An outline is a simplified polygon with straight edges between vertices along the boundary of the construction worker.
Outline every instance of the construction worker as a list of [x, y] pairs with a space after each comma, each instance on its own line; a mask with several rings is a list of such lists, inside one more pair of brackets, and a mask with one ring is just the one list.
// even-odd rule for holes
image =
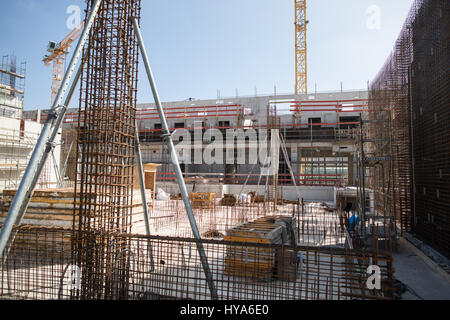
[[305, 260], [300, 251], [298, 252], [297, 253], [297, 270], [300, 266], [300, 268], [305, 264]]
[[352, 214], [350, 218], [349, 219], [349, 231], [351, 232], [355, 231], [356, 227], [359, 223], [360, 222], [360, 218], [359, 217], [355, 211], [352, 211]]

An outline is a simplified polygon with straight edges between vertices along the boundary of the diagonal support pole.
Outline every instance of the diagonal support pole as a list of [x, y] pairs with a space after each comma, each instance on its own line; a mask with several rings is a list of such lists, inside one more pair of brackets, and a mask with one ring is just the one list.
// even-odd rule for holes
[[135, 139], [135, 146], [136, 162], [138, 167], [138, 171], [140, 187], [141, 196], [142, 200], [144, 217], [145, 221], [146, 234], [149, 236], [151, 235], [150, 231], [149, 218], [148, 204], [147, 197], [145, 190], [145, 179], [143, 166], [142, 155], [140, 146], [140, 142], [139, 135], [137, 127], [137, 123], [136, 122]]
[[[162, 124], [163, 134], [170, 153], [180, 191], [184, 202], [193, 234], [196, 239], [200, 240], [201, 238], [189, 198], [182, 172], [179, 164], [178, 157], [165, 116], [161, 103], [152, 71], [139, 27], [137, 17], [130, 17], [133, 24], [138, 41], [141, 53], [142, 54], [148, 78], [153, 94], [155, 102], [161, 123]], [[203, 245], [200, 241], [197, 243], [197, 247], [208, 285], [211, 293], [211, 297], [213, 300], [217, 300], [218, 296]]]
[[[135, 135], [136, 133], [135, 142], [135, 148], [136, 160], [138, 167], [138, 172], [140, 185], [140, 189], [144, 216], [146, 232], [147, 236], [151, 236], [150, 225], [149, 214], [147, 197], [145, 189], [145, 179], [143, 165], [142, 155], [140, 146], [140, 142], [137, 124], [136, 122], [136, 126]], [[154, 260], [153, 255], [152, 244], [150, 240], [148, 250], [150, 254], [150, 263], [151, 267], [150, 272], [154, 272]]]
[[[88, 35], [99, 9], [102, 0], [96, 0], [91, 12], [90, 13], [81, 36], [69, 65], [68, 69], [64, 76], [62, 83], [40, 135], [32, 154], [28, 165], [15, 196], [12, 202], [6, 219], [0, 233], [0, 257], [2, 256], [11, 234], [13, 228], [15, 224], [20, 224], [30, 201], [46, 160], [52, 148], [54, 140], [63, 120], [68, 104], [62, 105], [63, 99], [75, 70], [76, 65], [78, 62]], [[70, 98], [75, 88], [75, 80], [70, 89], [68, 98]], [[81, 76], [81, 67], [76, 77]]]

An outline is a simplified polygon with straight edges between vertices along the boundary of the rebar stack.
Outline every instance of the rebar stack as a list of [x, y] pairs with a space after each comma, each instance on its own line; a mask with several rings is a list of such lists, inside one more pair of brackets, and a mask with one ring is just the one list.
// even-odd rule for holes
[[[74, 263], [84, 269], [80, 294], [81, 298], [103, 298], [111, 291], [113, 253], [118, 247], [126, 249], [126, 241], [119, 242], [107, 236], [113, 232], [122, 233], [130, 233], [131, 229], [133, 185], [136, 104], [138, 61], [138, 48], [130, 17], [140, 15], [140, 0], [103, 0], [85, 48], [83, 59], [84, 64], [80, 90], [79, 120], [78, 139], [78, 177], [75, 187], [80, 199], [80, 207], [74, 215]], [[95, 237], [90, 237], [90, 232], [106, 234], [102, 243], [95, 242]], [[94, 0], [87, 0], [88, 11], [93, 5]], [[125, 272], [120, 279], [126, 281]]]

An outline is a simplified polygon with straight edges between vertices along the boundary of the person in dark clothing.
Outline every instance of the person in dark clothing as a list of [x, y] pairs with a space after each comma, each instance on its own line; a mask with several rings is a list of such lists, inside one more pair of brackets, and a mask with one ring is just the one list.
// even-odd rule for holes
[[352, 202], [348, 202], [346, 205], [345, 209], [344, 207], [344, 212], [346, 212], [348, 214], [351, 210], [353, 206]]

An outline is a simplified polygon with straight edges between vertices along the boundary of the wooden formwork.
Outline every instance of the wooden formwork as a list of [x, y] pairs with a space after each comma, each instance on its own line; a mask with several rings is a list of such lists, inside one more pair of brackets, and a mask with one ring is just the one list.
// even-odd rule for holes
[[[228, 246], [225, 261], [225, 273], [229, 275], [249, 277], [264, 280], [269, 280], [273, 278], [286, 281], [296, 281], [297, 252], [294, 250], [275, 250], [271, 248], [248, 248]], [[294, 230], [297, 228], [289, 228], [285, 225], [285, 221], [293, 227], [296, 222], [295, 218], [283, 216], [273, 216], [269, 217], [264, 217], [251, 222], [248, 222], [228, 230], [223, 240], [243, 243], [274, 244], [291, 244], [296, 245], [297, 236]], [[294, 232], [292, 235], [290, 231]]]

